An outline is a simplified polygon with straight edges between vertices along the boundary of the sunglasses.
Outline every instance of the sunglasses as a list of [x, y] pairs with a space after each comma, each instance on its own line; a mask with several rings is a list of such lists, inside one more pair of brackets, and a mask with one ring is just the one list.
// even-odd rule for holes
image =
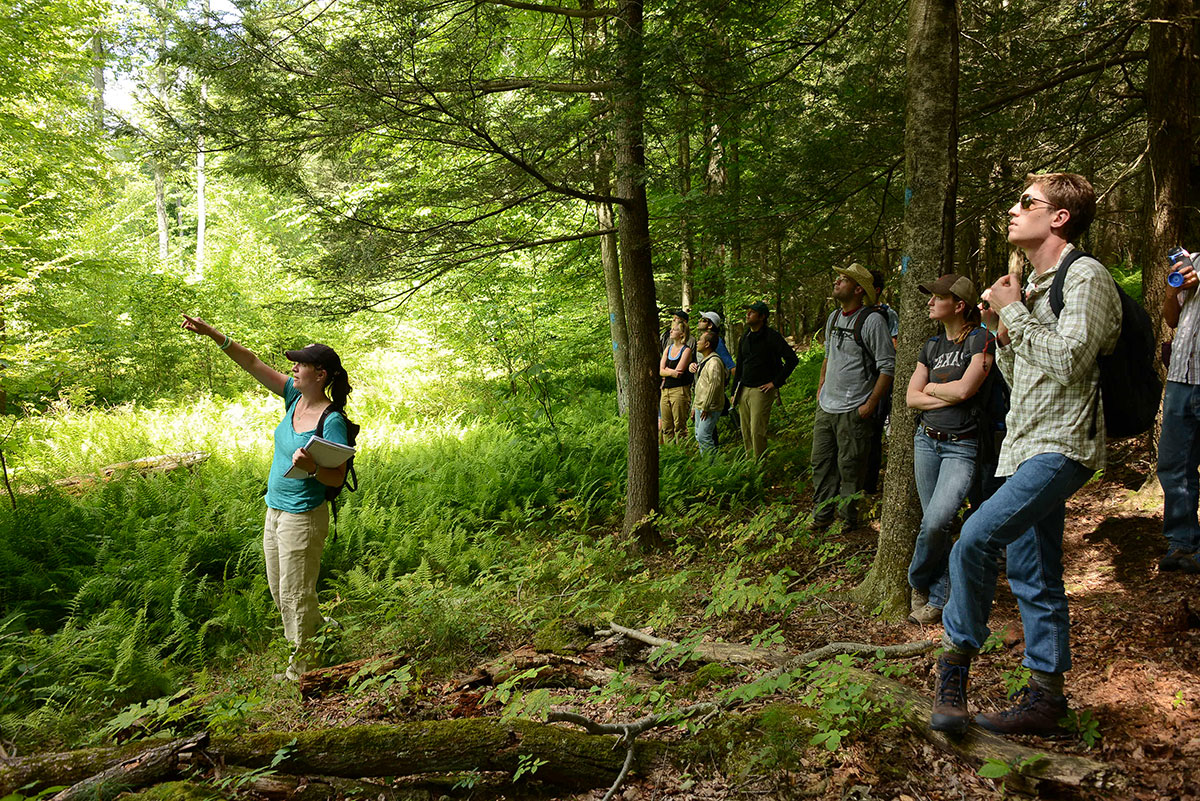
[[1021, 209], [1027, 211], [1033, 208], [1035, 203], [1042, 203], [1053, 209], [1059, 208], [1045, 199], [1037, 198], [1027, 193], [1021, 196], [1019, 200], [1019, 205]]

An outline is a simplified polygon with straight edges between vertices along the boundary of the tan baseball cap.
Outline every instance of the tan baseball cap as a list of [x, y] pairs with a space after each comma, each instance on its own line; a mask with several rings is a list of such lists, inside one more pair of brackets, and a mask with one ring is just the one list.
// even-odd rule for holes
[[958, 274], [951, 273], [942, 276], [934, 281], [925, 283], [919, 285], [919, 290], [925, 294], [954, 295], [969, 304], [975, 304], [978, 300], [978, 296], [971, 280]]

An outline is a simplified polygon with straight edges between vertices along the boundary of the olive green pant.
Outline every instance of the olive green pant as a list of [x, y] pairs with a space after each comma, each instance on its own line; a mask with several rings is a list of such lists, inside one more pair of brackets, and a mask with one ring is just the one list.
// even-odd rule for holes
[[[818, 520], [830, 520], [834, 513], [832, 501], [836, 499], [848, 499], [862, 490], [871, 442], [875, 432], [874, 417], [862, 419], [856, 410], [832, 415], [818, 406], [815, 415], [810, 463], [813, 475], [814, 516]], [[851, 523], [857, 523], [856, 509], [850, 500], [838, 500], [841, 517]]]

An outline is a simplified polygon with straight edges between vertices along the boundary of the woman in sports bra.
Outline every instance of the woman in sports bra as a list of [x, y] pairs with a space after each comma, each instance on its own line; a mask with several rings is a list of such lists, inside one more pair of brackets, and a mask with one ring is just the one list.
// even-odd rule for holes
[[973, 482], [979, 434], [978, 393], [994, 364], [994, 337], [980, 325], [976, 291], [970, 279], [950, 273], [918, 287], [928, 296], [929, 318], [941, 323], [942, 331], [925, 342], [906, 391], [907, 406], [918, 411], [918, 425], [914, 438], [914, 472], [923, 512], [922, 522], [909, 569], [909, 583], [912, 590], [910, 620], [924, 625], [938, 622], [950, 592], [948, 562], [951, 547], [950, 528]]

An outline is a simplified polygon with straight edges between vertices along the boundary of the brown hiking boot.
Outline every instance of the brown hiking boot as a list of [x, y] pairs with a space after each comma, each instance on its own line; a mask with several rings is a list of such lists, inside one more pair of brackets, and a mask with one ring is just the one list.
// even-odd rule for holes
[[1067, 733], [1059, 722], [1068, 715], [1068, 706], [1065, 696], [1052, 694], [1030, 680], [1027, 686], [1019, 690], [1009, 698], [1014, 702], [1012, 707], [992, 713], [982, 713], [976, 716], [975, 722], [982, 727], [996, 733], [1011, 735], [1034, 735], [1048, 737]]
[[912, 588], [911, 593], [910, 612], [914, 614], [926, 606], [929, 600], [929, 592]]
[[965, 733], [969, 725], [969, 716], [967, 702], [967, 689], [970, 658], [962, 654], [946, 652], [937, 661], [937, 680], [931, 718], [931, 729], [958, 735]]
[[913, 612], [908, 616], [908, 620], [919, 625], [934, 625], [940, 622], [942, 617], [942, 608], [927, 604], [920, 609]]

